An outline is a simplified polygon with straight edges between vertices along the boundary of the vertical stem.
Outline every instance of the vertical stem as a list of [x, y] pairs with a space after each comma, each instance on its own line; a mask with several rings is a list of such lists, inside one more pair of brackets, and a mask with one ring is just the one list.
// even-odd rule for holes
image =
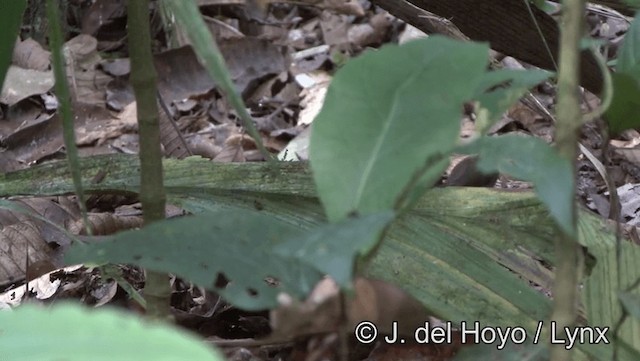
[[235, 110], [243, 123], [246, 130], [254, 140], [258, 149], [275, 170], [275, 161], [273, 157], [264, 145], [260, 133], [255, 127], [254, 122], [234, 84], [221, 52], [220, 51], [215, 40], [208, 29], [204, 21], [197, 5], [195, 1], [173, 0], [165, 0], [164, 2], [170, 11], [175, 15], [179, 25], [185, 29], [187, 34], [193, 45], [196, 54], [201, 58], [206, 69], [226, 96], [229, 102]]
[[[144, 221], [145, 225], [165, 219], [165, 207], [166, 197], [163, 184], [163, 173], [158, 110], [156, 97], [157, 91], [156, 87], [157, 77], [152, 58], [149, 19], [149, 0], [128, 0], [128, 18], [127, 22], [131, 68], [131, 81], [137, 103], [137, 111], [139, 130], [141, 177], [140, 199], [142, 204]], [[147, 312], [151, 317], [166, 318], [169, 313], [170, 286], [167, 274], [147, 270], [146, 277], [145, 293], [147, 301]]]
[[83, 217], [83, 221], [87, 234], [91, 234], [92, 232], [88, 218], [86, 204], [86, 199], [83, 190], [79, 159], [75, 136], [75, 127], [70, 94], [67, 82], [67, 75], [65, 71], [65, 61], [62, 50], [64, 41], [60, 19], [61, 16], [59, 10], [60, 3], [56, 0], [47, 0], [46, 5], [47, 16], [49, 23], [49, 34], [52, 57], [53, 70], [55, 77], [55, 92], [60, 105], [59, 112], [63, 125], [63, 138], [67, 156], [68, 164], [78, 201], [79, 207]]
[[[585, 8], [585, 0], [564, 0], [561, 22], [560, 59], [558, 82], [558, 92], [556, 142], [559, 153], [574, 164], [577, 155], [578, 131], [582, 123], [579, 96], [580, 51], [579, 45], [583, 32]], [[577, 314], [579, 271], [581, 267], [580, 247], [577, 241], [577, 223], [575, 200], [572, 205], [572, 235], [558, 229], [556, 243], [556, 265], [554, 291], [554, 305], [551, 319], [556, 325], [556, 339], [565, 339], [561, 336], [565, 327], [570, 327], [574, 325]], [[571, 351], [565, 349], [564, 345], [556, 344], [551, 347], [551, 361], [562, 361], [571, 360]], [[575, 190], [575, 175], [574, 173], [573, 189]]]

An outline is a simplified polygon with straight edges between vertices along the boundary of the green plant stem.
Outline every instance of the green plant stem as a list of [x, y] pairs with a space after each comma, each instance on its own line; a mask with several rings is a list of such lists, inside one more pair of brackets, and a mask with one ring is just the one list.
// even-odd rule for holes
[[[564, 0], [562, 10], [558, 84], [558, 95], [556, 141], [559, 153], [574, 164], [577, 153], [577, 133], [582, 123], [580, 107], [579, 85], [580, 53], [579, 45], [583, 32], [585, 8], [585, 0]], [[559, 338], [565, 327], [570, 327], [574, 325], [577, 315], [579, 273], [581, 268], [581, 262], [580, 247], [577, 241], [577, 228], [576, 205], [574, 200], [571, 205], [572, 209], [572, 233], [564, 232], [558, 229], [556, 239], [556, 252], [557, 266], [555, 272], [554, 297], [554, 305], [551, 317], [551, 321], [556, 323], [557, 334]], [[571, 350], [566, 350], [563, 344], [554, 344], [551, 348], [551, 361], [566, 361], [572, 358]], [[574, 177], [572, 189], [575, 189], [575, 175]]]
[[55, 78], [55, 90], [60, 106], [60, 112], [59, 116], [62, 118], [63, 130], [63, 138], [66, 150], [69, 170], [71, 174], [80, 209], [83, 217], [83, 221], [87, 234], [92, 234], [90, 225], [87, 214], [86, 201], [82, 184], [78, 153], [75, 140], [75, 131], [70, 96], [65, 69], [65, 60], [62, 52], [63, 38], [60, 20], [59, 1], [55, 0], [47, 0], [46, 5], [46, 10], [48, 19], [50, 26], [50, 45], [52, 53], [53, 70]]
[[[163, 182], [163, 173], [158, 110], [157, 106], [156, 89], [157, 76], [152, 59], [149, 20], [149, 0], [128, 0], [128, 19], [127, 23], [131, 66], [131, 83], [133, 87], [137, 104], [137, 112], [139, 128], [141, 175], [140, 198], [142, 205], [145, 226], [164, 219], [166, 198]], [[147, 302], [147, 313], [154, 318], [167, 318], [169, 314], [170, 291], [168, 274], [147, 270], [146, 277], [145, 293]]]
[[242, 121], [245, 128], [249, 134], [254, 140], [258, 149], [268, 162], [269, 161], [272, 165], [275, 160], [263, 144], [260, 134], [255, 127], [253, 120], [248, 112], [246, 107], [234, 84], [228, 71], [223, 57], [215, 41], [203, 19], [201, 14], [195, 1], [189, 0], [163, 0], [167, 7], [176, 17], [179, 25], [186, 29], [187, 34], [193, 45], [196, 53], [204, 63], [206, 69], [211, 77], [215, 80]]

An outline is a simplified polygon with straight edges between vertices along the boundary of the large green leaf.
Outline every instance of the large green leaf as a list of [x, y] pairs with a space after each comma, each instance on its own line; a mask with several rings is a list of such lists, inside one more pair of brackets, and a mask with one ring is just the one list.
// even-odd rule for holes
[[614, 133], [618, 133], [624, 130], [640, 126], [640, 15], [637, 15], [627, 32], [617, 60], [616, 72], [612, 74], [613, 87], [614, 91], [612, 101], [605, 114], [611, 131]]
[[[368, 275], [395, 283], [413, 295], [440, 318], [453, 321], [470, 320], [489, 325], [526, 327], [533, 333], [532, 327], [549, 316], [550, 302], [544, 295], [531, 289], [529, 281], [549, 290], [552, 272], [542, 264], [554, 264], [554, 224], [545, 207], [529, 192], [503, 192], [491, 189], [440, 188], [430, 190], [411, 211], [392, 226], [366, 269]], [[309, 170], [304, 163], [280, 163], [278, 171], [273, 173], [266, 164], [215, 164], [203, 159], [193, 158], [185, 161], [166, 160], [164, 165], [168, 195], [171, 201], [198, 212], [208, 209], [259, 208], [265, 213], [302, 229], [312, 229], [327, 221], [317, 200]], [[630, 286], [628, 281], [636, 279], [640, 260], [640, 247], [627, 242], [622, 242], [620, 277], [624, 282], [619, 285], [616, 261], [615, 238], [604, 221], [581, 211], [579, 219], [579, 239], [596, 261], [585, 283], [584, 292], [586, 311], [590, 324], [597, 326], [614, 325], [619, 319], [621, 305], [617, 301], [618, 289]], [[82, 160], [83, 177], [90, 191], [118, 191], [137, 192], [139, 188], [138, 160], [135, 156], [96, 156]], [[0, 175], [0, 196], [23, 194], [51, 195], [72, 192], [65, 162], [56, 162], [24, 171]], [[640, 322], [632, 319], [620, 331], [631, 356], [638, 338], [635, 331], [640, 329]], [[603, 360], [609, 360], [612, 350], [611, 345], [580, 345], [582, 349]], [[90, 182], [97, 174], [102, 175], [102, 182]], [[636, 360], [629, 355], [623, 360]]]
[[[176, 220], [155, 223], [141, 230], [124, 232], [95, 244], [74, 245], [65, 258], [70, 263], [88, 262], [134, 263], [153, 270], [175, 273], [203, 286], [217, 291], [236, 306], [247, 309], [263, 309], [275, 307], [278, 293], [286, 292], [300, 298], [308, 293], [322, 274], [329, 274], [342, 286], [347, 287], [352, 280], [354, 259], [360, 255], [366, 255], [380, 240], [383, 231], [395, 215], [389, 211], [316, 228], [302, 234], [302, 228], [274, 217], [243, 209], [219, 208]], [[277, 280], [278, 287], [265, 283], [267, 276]], [[221, 274], [231, 283], [218, 286]], [[203, 208], [190, 209], [197, 212]]]
[[26, 0], [11, 0], [9, 1], [3, 1], [0, 13], [0, 23], [2, 24], [3, 28], [0, 34], [0, 90], [2, 90], [6, 73], [11, 62], [12, 50], [18, 37], [23, 13], [26, 8], [27, 2]]
[[[310, 146], [310, 159], [318, 192], [330, 221], [342, 220], [353, 212], [366, 214], [395, 208], [410, 183], [420, 178], [420, 184], [433, 183], [440, 175], [445, 165], [440, 161], [448, 155], [457, 139], [462, 105], [473, 96], [486, 67], [488, 46], [458, 42], [441, 37], [431, 37], [399, 46], [387, 46], [378, 51], [368, 53], [351, 61], [337, 73], [330, 86], [321, 112], [315, 120]], [[419, 176], [421, 171], [428, 173], [429, 177]]]
[[0, 356], [3, 361], [43, 361], [50, 360], [83, 361], [91, 360], [100, 361], [142, 361], [146, 360], [161, 361], [186, 360], [195, 361], [224, 361], [223, 356], [201, 340], [185, 331], [166, 324], [150, 322], [123, 312], [109, 309], [89, 310], [82, 306], [70, 304], [58, 304], [50, 308], [28, 305], [20, 307], [16, 310], [0, 312]]
[[618, 295], [623, 305], [629, 316], [640, 320], [640, 295], [637, 294], [633, 294], [629, 292], [622, 292]]
[[515, 344], [510, 342], [504, 348], [499, 349], [493, 344], [482, 344], [474, 346], [462, 348], [451, 361], [545, 361], [549, 360], [549, 355], [548, 348], [541, 344], [531, 344], [530, 340], [524, 344]]
[[[590, 276], [586, 279], [583, 297], [587, 307], [589, 320], [592, 325], [603, 326], [616, 325], [623, 313], [623, 308], [619, 298], [621, 290], [627, 290], [640, 279], [640, 247], [623, 239], [618, 246], [611, 232], [605, 233], [601, 231], [607, 227], [604, 221], [590, 214], [585, 214], [579, 219], [580, 241], [596, 259], [596, 265], [591, 271]], [[633, 317], [628, 317], [620, 327], [619, 337], [627, 347], [620, 348], [618, 354], [631, 359], [638, 359], [632, 355], [640, 353], [640, 320]], [[607, 359], [611, 359], [612, 353], [611, 348], [603, 348], [598, 345], [592, 345], [593, 352], [598, 352]], [[640, 293], [640, 289], [636, 287], [628, 291], [628, 296], [637, 297]], [[609, 331], [608, 336], [613, 339], [613, 331]]]
[[636, 72], [640, 63], [640, 15], [636, 15], [635, 19], [631, 24], [625, 35], [624, 41], [617, 58], [617, 64], [616, 71], [628, 73], [631, 72]]
[[[640, 360], [640, 351], [637, 347], [633, 347], [628, 343], [627, 343], [623, 341], [619, 343], [618, 354], [619, 355], [624, 355], [624, 359], [623, 357], [619, 357], [619, 359], [630, 360]], [[606, 358], [600, 358], [603, 360], [607, 360], [611, 358], [605, 359]]]
[[342, 287], [349, 286], [353, 278], [354, 259], [358, 256], [363, 256], [369, 253], [380, 240], [383, 231], [394, 218], [394, 212], [387, 211], [341, 222], [325, 225], [311, 231], [300, 240], [296, 238], [277, 246], [275, 252], [287, 257], [294, 257], [307, 264], [311, 265], [324, 274], [330, 275]]
[[614, 93], [611, 103], [605, 114], [609, 126], [612, 133], [616, 134], [628, 129], [636, 127], [640, 125], [640, 70], [637, 74], [620, 72], [612, 73], [612, 77]]
[[[276, 307], [276, 294], [286, 292], [298, 297], [306, 295], [320, 278], [320, 274], [293, 258], [282, 257], [273, 252], [273, 248], [287, 239], [301, 238], [301, 228], [255, 211], [227, 209], [202, 213], [198, 215], [152, 224], [141, 230], [118, 233], [111, 240], [87, 245], [74, 245], [66, 256], [68, 263], [93, 262], [128, 263], [137, 264], [149, 269], [176, 273], [202, 286], [215, 290], [239, 307], [252, 310]], [[266, 283], [268, 277], [277, 279], [279, 288]], [[229, 284], [217, 284], [222, 279], [228, 280]]]
[[510, 175], [519, 179], [532, 182], [539, 197], [546, 206], [560, 227], [568, 234], [574, 234], [572, 225], [573, 215], [573, 174], [571, 162], [563, 158], [550, 146], [538, 138], [513, 135], [506, 135], [497, 137], [482, 137], [464, 150], [479, 154], [478, 169], [486, 173], [497, 172]]

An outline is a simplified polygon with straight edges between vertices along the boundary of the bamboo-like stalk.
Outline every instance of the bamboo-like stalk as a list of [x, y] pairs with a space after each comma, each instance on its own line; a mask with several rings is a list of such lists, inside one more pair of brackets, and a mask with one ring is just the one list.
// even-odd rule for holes
[[[157, 104], [157, 76], [152, 59], [149, 20], [149, 0], [128, 0], [128, 19], [127, 23], [131, 69], [131, 83], [133, 87], [137, 104], [137, 111], [139, 130], [141, 173], [140, 199], [142, 204], [144, 221], [145, 225], [164, 219], [166, 198], [163, 182], [162, 156], [160, 138], [159, 118]], [[145, 298], [147, 302], [147, 314], [154, 318], [167, 318], [169, 314], [170, 288], [167, 274], [146, 270]]]
[[[577, 155], [578, 141], [578, 131], [582, 123], [582, 117], [580, 108], [579, 83], [580, 55], [579, 44], [583, 34], [585, 6], [585, 0], [564, 0], [561, 21], [560, 55], [559, 60], [557, 117], [556, 140], [557, 148], [559, 153], [574, 164]], [[571, 228], [573, 232], [568, 233], [558, 229], [556, 240], [556, 252], [557, 266], [555, 272], [554, 297], [554, 305], [550, 321], [555, 322], [557, 339], [563, 339], [564, 328], [574, 326], [577, 315], [579, 274], [582, 262], [579, 245], [577, 241], [577, 216], [575, 200], [572, 204]], [[551, 348], [551, 361], [566, 361], [571, 360], [572, 356], [571, 350], [566, 350], [564, 344], [554, 344]], [[572, 189], [575, 189], [575, 175]]]

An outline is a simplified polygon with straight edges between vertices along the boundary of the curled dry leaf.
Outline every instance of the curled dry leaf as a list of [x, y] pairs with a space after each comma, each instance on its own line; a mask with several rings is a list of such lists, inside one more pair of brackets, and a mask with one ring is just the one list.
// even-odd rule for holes
[[49, 70], [51, 62], [50, 59], [51, 52], [44, 50], [40, 44], [31, 38], [29, 38], [17, 43], [15, 47], [14, 46], [12, 61], [14, 65], [26, 69], [41, 71], [45, 71]]
[[105, 98], [106, 86], [113, 79], [97, 67], [103, 61], [97, 49], [97, 40], [92, 36], [81, 34], [71, 39], [65, 43], [64, 47], [67, 66], [66, 70], [71, 92], [75, 100], [90, 104], [101, 105], [105, 104]]
[[10, 66], [6, 74], [4, 85], [0, 94], [0, 102], [11, 106], [28, 97], [45, 93], [50, 90], [54, 84], [53, 73], [50, 71], [40, 71], [22, 68], [15, 66]]
[[241, 134], [233, 134], [227, 138], [220, 152], [214, 159], [214, 161], [219, 162], [245, 162], [246, 158], [244, 154], [244, 148], [255, 148], [255, 144], [252, 138], [248, 136]]

